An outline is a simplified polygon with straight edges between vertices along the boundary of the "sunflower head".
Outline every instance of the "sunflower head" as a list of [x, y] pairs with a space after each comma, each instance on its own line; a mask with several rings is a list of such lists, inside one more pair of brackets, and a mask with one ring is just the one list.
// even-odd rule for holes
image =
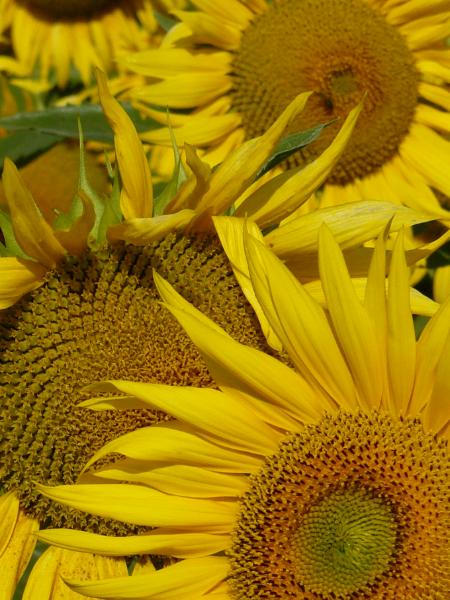
[[[101, 484], [38, 488], [55, 501], [102, 515], [156, 526], [153, 539], [146, 540], [146, 548], [161, 549], [180, 560], [140, 581], [146, 590], [182, 591], [212, 599], [219, 595], [234, 600], [275, 597], [317, 599], [350, 598], [444, 598], [450, 591], [449, 529], [450, 521], [450, 482], [448, 377], [450, 301], [440, 308], [417, 341], [414, 336], [402, 235], [397, 240], [391, 258], [387, 283], [385, 236], [378, 238], [363, 299], [355, 291], [340, 250], [326, 227], [320, 231], [320, 270], [326, 308], [321, 307], [287, 269], [245, 225], [243, 240], [251, 285], [265, 315], [292, 362], [292, 368], [266, 354], [236, 342], [157, 277], [157, 286], [167, 307], [187, 331], [204, 358], [220, 390], [202, 390], [112, 381], [94, 386], [93, 391], [107, 393], [109, 397], [95, 397], [84, 404], [95, 410], [129, 410], [137, 406], [160, 407], [179, 420], [176, 424], [134, 432], [109, 444], [93, 456], [88, 466], [116, 451], [124, 456], [121, 462], [94, 471]], [[78, 531], [46, 531], [41, 538], [72, 549], [108, 552], [106, 539]], [[97, 582], [68, 582], [78, 594], [113, 593], [121, 599], [141, 588], [128, 577]], [[113, 540], [115, 553], [126, 545], [120, 540]], [[137, 540], [128, 539], [126, 547], [137, 548]], [[105, 498], [114, 498], [106, 507]]]

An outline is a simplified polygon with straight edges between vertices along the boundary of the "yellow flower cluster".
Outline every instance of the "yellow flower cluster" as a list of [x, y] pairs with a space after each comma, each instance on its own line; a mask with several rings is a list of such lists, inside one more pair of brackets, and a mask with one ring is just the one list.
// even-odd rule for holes
[[285, 600], [444, 599], [450, 597], [450, 179], [447, 166], [450, 161], [450, 2], [446, 0], [65, 0], [0, 0], [0, 307], [0, 600], [152, 599], [157, 600]]

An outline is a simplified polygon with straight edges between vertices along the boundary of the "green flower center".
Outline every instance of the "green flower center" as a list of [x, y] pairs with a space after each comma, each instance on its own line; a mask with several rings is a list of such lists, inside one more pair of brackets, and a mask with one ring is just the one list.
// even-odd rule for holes
[[268, 457], [258, 472], [251, 476], [249, 490], [242, 496], [229, 552], [230, 567], [229, 584], [231, 598], [238, 600], [265, 600], [269, 599], [298, 600], [374, 599], [398, 600], [402, 599], [427, 600], [450, 597], [450, 469], [448, 442], [425, 432], [419, 420], [401, 419], [375, 411], [371, 414], [341, 414], [325, 416], [319, 424], [306, 426], [300, 431], [285, 438], [274, 455]]
[[127, 525], [110, 523], [54, 503], [35, 492], [35, 481], [50, 485], [75, 483], [85, 464], [95, 451], [122, 434], [167, 418], [163, 413], [147, 410], [97, 412], [77, 407], [86, 398], [83, 387], [96, 381], [114, 379], [206, 387], [214, 385], [204, 361], [181, 327], [161, 302], [153, 282], [153, 268], [171, 283], [179, 293], [225, 328], [229, 334], [242, 342], [267, 350], [265, 340], [253, 311], [243, 295], [218, 240], [211, 236], [172, 236], [143, 248], [127, 245], [87, 253], [79, 259], [71, 258], [48, 275], [44, 284], [8, 310], [0, 312], [0, 392], [2, 399], [0, 434], [0, 484], [4, 489], [16, 491], [27, 514], [37, 518], [43, 526], [79, 528], [106, 533], [129, 533]]
[[241, 116], [244, 129], [248, 138], [259, 135], [267, 129], [296, 95], [306, 90], [315, 92], [308, 102], [304, 111], [291, 124], [291, 131], [301, 131], [320, 123], [336, 122], [326, 128], [318, 140], [289, 159], [288, 166], [307, 164], [317, 158], [334, 138], [348, 112], [360, 102], [365, 94], [364, 106], [353, 136], [329, 179], [330, 183], [344, 185], [378, 170], [396, 154], [402, 141], [409, 131], [417, 104], [418, 80], [414, 57], [401, 34], [366, 0], [286, 0], [273, 3], [245, 29], [233, 62], [232, 77], [233, 81], [232, 106]]
[[294, 538], [296, 561], [296, 576], [299, 582], [307, 590], [321, 594], [329, 594], [334, 593], [340, 596], [354, 592], [366, 585], [372, 583], [387, 570], [395, 551], [397, 525], [391, 507], [384, 501], [369, 494], [363, 490], [357, 489], [334, 492], [313, 506], [302, 518]]
[[17, 4], [22, 4], [26, 7], [37, 12], [39, 16], [52, 20], [69, 20], [78, 19], [82, 20], [90, 18], [94, 14], [113, 8], [121, 4], [125, 5], [131, 3], [121, 0], [16, 0]]

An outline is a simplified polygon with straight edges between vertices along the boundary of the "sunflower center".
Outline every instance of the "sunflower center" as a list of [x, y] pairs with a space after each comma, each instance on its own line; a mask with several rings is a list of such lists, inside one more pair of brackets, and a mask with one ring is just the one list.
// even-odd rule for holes
[[124, 0], [15, 0], [19, 3], [32, 10], [33, 9], [45, 18], [55, 20], [85, 19], [91, 17], [94, 13], [98, 13], [107, 9], [112, 9]]
[[304, 515], [294, 536], [294, 547], [297, 569], [296, 576], [298, 580], [307, 590], [323, 594], [335, 592], [342, 595], [352, 593], [368, 583], [373, 583], [387, 569], [395, 549], [396, 535], [396, 527], [395, 518], [388, 504], [358, 488], [354, 490], [339, 491], [329, 495], [315, 505]]
[[304, 427], [303, 431], [288, 436], [281, 444], [277, 453], [267, 459], [260, 471], [251, 477], [249, 491], [241, 498], [239, 515], [232, 538], [229, 585], [232, 597], [241, 600], [274, 598], [311, 600], [344, 598], [373, 599], [417, 598], [422, 600], [447, 597], [450, 591], [450, 467], [448, 442], [425, 433], [419, 420], [403, 420], [379, 413], [353, 415], [342, 413], [335, 416], [327, 416], [317, 425]]
[[418, 77], [414, 64], [414, 58], [400, 33], [364, 0], [285, 0], [271, 5], [266, 12], [256, 18], [244, 32], [233, 63], [233, 107], [240, 114], [248, 138], [263, 133], [294, 97], [302, 91], [315, 91], [302, 114], [297, 117], [291, 127], [292, 131], [299, 131], [337, 118], [337, 122], [327, 127], [318, 140], [292, 157], [287, 166], [295, 166], [309, 163], [320, 155], [333, 139], [347, 114], [366, 94], [363, 111], [356, 126], [356, 130], [344, 153], [329, 179], [330, 183], [344, 185], [378, 170], [395, 155], [412, 122], [417, 100]]
[[74, 483], [86, 462], [98, 448], [122, 434], [166, 418], [164, 414], [148, 411], [92, 411], [76, 407], [84, 398], [82, 387], [93, 382], [106, 379], [122, 379], [178, 385], [213, 386], [213, 382], [201, 357], [177, 322], [162, 305], [153, 283], [152, 266], [168, 280], [183, 296], [225, 328], [230, 335], [245, 343], [267, 349], [256, 318], [241, 292], [218, 241], [212, 237], [170, 237], [144, 248], [121, 246], [93, 253], [89, 252], [79, 259], [68, 259], [65, 264], [49, 274], [45, 284], [10, 309], [0, 313], [0, 383], [3, 406], [0, 436], [0, 483], [4, 489], [16, 489], [26, 512], [51, 527], [62, 526], [107, 532], [126, 533], [125, 525], [102, 521], [56, 504], [35, 493], [34, 482], [38, 481], [52, 485]]

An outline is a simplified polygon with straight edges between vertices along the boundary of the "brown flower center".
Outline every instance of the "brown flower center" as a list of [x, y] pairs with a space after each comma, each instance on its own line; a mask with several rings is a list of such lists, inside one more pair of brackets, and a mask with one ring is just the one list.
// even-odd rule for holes
[[91, 17], [95, 14], [115, 7], [120, 4], [130, 4], [130, 1], [118, 0], [16, 0], [18, 3], [23, 5], [31, 10], [35, 10], [39, 16], [52, 20], [71, 20], [78, 19], [83, 20]]
[[3, 404], [0, 437], [0, 484], [6, 489], [16, 489], [26, 513], [38, 518], [43, 525], [75, 527], [97, 531], [127, 533], [126, 525], [108, 523], [54, 503], [33, 491], [35, 481], [52, 485], [74, 483], [88, 459], [106, 443], [122, 434], [166, 418], [164, 414], [147, 411], [92, 411], [76, 407], [84, 397], [82, 387], [93, 382], [110, 378], [178, 385], [213, 386], [213, 382], [198, 352], [177, 322], [162, 305], [153, 283], [152, 266], [168, 280], [183, 296], [225, 328], [229, 334], [242, 342], [266, 349], [265, 341], [253, 312], [243, 295], [218, 241], [212, 237], [169, 237], [144, 248], [122, 246], [93, 253], [89, 252], [80, 259], [71, 259], [49, 275], [45, 284], [10, 309], [0, 313], [0, 385]]
[[324, 418], [317, 426], [306, 426], [301, 433], [288, 436], [275, 455], [267, 459], [261, 470], [251, 478], [249, 491], [243, 496], [230, 550], [230, 588], [232, 597], [241, 600], [279, 598], [284, 600], [381, 599], [385, 600], [446, 598], [450, 592], [450, 467], [448, 443], [424, 432], [421, 422], [414, 420], [402, 420], [375, 412], [370, 415], [341, 414]]
[[366, 93], [363, 111], [356, 126], [356, 130], [340, 161], [330, 177], [329, 182], [343, 185], [376, 171], [395, 155], [401, 142], [409, 130], [417, 103], [418, 76], [414, 64], [414, 58], [400, 33], [364, 0], [286, 0], [274, 3], [243, 32], [241, 43], [233, 63], [232, 77], [234, 84], [232, 95], [233, 107], [240, 115], [248, 138], [261, 135], [298, 93], [309, 90], [316, 92], [308, 102], [305, 111], [293, 122], [292, 131], [299, 131], [338, 118], [336, 123], [328, 127], [317, 141], [291, 158], [289, 166], [305, 164], [315, 159], [329, 145], [350, 109], [357, 105]]

